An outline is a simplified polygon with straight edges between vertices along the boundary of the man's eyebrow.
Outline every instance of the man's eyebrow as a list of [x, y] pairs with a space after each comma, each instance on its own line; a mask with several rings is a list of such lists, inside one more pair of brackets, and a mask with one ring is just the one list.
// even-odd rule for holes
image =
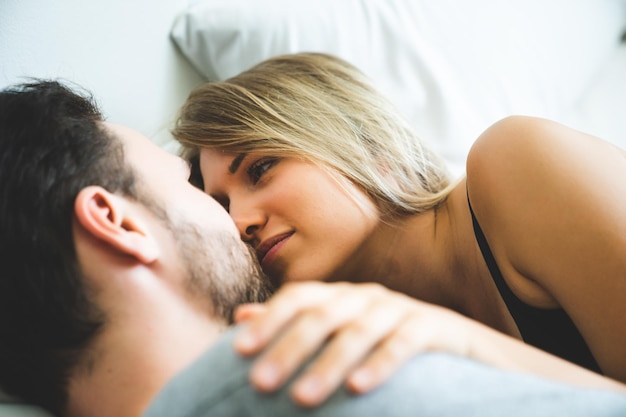
[[243, 160], [247, 154], [246, 153], [242, 153], [235, 157], [234, 159], [229, 166], [228, 171], [232, 174], [234, 174], [238, 169]]

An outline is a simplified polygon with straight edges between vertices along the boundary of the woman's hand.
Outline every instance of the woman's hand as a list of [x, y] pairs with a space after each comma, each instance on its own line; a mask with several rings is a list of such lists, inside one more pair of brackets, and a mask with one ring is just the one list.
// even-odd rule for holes
[[254, 355], [267, 348], [253, 366], [250, 381], [261, 391], [270, 392], [281, 387], [292, 374], [328, 340], [320, 354], [292, 386], [292, 396], [299, 405], [314, 406], [320, 404], [345, 380], [348, 388], [355, 393], [365, 393], [377, 387], [405, 362], [417, 353], [430, 350], [442, 350], [461, 355], [469, 355], [469, 338], [463, 325], [467, 319], [449, 310], [413, 299], [405, 295], [391, 291], [378, 284], [363, 284], [307, 282], [287, 284], [265, 305], [255, 304], [238, 308], [235, 319], [248, 322], [235, 340], [235, 348], [242, 355]]
[[448, 309], [423, 302], [389, 290], [378, 284], [362, 284], [308, 282], [285, 284], [268, 303], [243, 306], [236, 311], [236, 321], [248, 321], [234, 342], [236, 350], [243, 355], [254, 355], [266, 349], [251, 369], [251, 382], [261, 391], [270, 392], [280, 388], [295, 371], [323, 345], [323, 350], [292, 386], [292, 396], [297, 403], [304, 406], [315, 406], [322, 403], [345, 380], [348, 388], [355, 393], [365, 393], [380, 385], [398, 368], [411, 357], [421, 352], [437, 350], [468, 357], [505, 370], [530, 373], [577, 386], [616, 390], [626, 393], [626, 385], [580, 367], [522, 342]]

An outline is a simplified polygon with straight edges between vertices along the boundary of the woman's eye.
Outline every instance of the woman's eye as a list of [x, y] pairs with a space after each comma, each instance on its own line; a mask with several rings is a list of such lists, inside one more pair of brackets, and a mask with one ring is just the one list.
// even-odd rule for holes
[[263, 175], [277, 162], [277, 158], [261, 158], [250, 165], [247, 171], [248, 175], [251, 180], [253, 184], [257, 184]]

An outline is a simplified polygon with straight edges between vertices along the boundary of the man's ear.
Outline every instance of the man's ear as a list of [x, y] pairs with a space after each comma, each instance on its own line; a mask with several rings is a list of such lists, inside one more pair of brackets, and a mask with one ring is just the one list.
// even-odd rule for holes
[[134, 257], [143, 263], [148, 264], [157, 259], [159, 255], [159, 246], [145, 226], [145, 221], [137, 211], [132, 209], [130, 202], [124, 198], [111, 193], [99, 186], [90, 186], [81, 190], [76, 198], [74, 211], [78, 221], [88, 233], [113, 249], [117, 251]]

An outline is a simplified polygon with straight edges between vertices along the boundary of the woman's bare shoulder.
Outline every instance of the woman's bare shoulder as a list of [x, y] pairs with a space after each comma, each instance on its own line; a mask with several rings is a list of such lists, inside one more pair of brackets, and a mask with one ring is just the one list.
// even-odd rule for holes
[[[483, 201], [489, 206], [503, 199], [513, 198], [517, 196], [527, 198], [542, 197], [560, 190], [564, 192], [587, 190], [591, 191], [601, 185], [615, 184], [615, 177], [626, 178], [626, 152], [600, 139], [552, 121], [544, 119], [524, 116], [511, 116], [492, 125], [477, 139], [469, 153], [467, 164], [468, 188], [479, 204]], [[621, 181], [621, 186], [622, 190], [626, 188], [626, 181]]]
[[[538, 162], [536, 152], [547, 151], [548, 141], [553, 142], [550, 147], [565, 145], [554, 140], [555, 124], [547, 120], [523, 116], [511, 116], [494, 123], [477, 138], [469, 152], [467, 162], [467, 173], [470, 180], [477, 178], [481, 180], [487, 180], [491, 177], [500, 178], [501, 174], [515, 172], [521, 169], [526, 169], [531, 165]], [[559, 132], [559, 136], [564, 133]]]
[[[599, 248], [603, 248], [605, 255], [616, 254], [626, 252], [626, 153], [618, 148], [595, 137], [548, 120], [528, 117], [510, 117], [495, 124], [485, 131], [476, 142], [469, 155], [467, 167], [467, 185], [470, 200], [477, 218], [489, 239], [494, 254], [511, 276], [516, 273], [547, 287], [556, 279], [565, 275], [570, 268], [589, 272]], [[581, 254], [589, 261], [589, 265], [581, 266]], [[537, 253], [549, 255], [549, 259], [538, 258]], [[615, 273], [622, 267], [614, 263]], [[571, 271], [570, 277], [574, 277], [576, 271]]]

